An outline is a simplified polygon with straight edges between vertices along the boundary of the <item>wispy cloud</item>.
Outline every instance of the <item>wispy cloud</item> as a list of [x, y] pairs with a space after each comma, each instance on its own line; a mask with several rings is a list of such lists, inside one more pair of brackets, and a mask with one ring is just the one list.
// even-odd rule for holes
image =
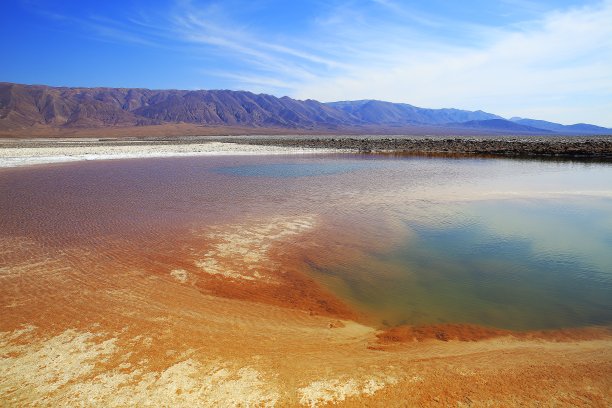
[[230, 28], [226, 28], [212, 22], [212, 18], [196, 14], [189, 13], [173, 17], [170, 29], [173, 35], [177, 35], [185, 42], [213, 47], [215, 51], [224, 54], [229, 54], [247, 64], [246, 70], [267, 71], [273, 79], [279, 76], [307, 79], [312, 79], [313, 75], [307, 66], [309, 63], [334, 65], [335, 62], [295, 49], [285, 46], [259, 40], [255, 35]]
[[[395, 27], [389, 28], [387, 41], [376, 41], [378, 49], [367, 39], [363, 42], [368, 46], [361, 52], [367, 59], [355, 54], [350, 68], [338, 74], [302, 84], [294, 91], [297, 97], [312, 97], [327, 100], [373, 98], [409, 102], [418, 105], [436, 107], [451, 106], [472, 109], [485, 108], [507, 116], [536, 116], [543, 113], [545, 118], [565, 123], [579, 121], [607, 121], [606, 125], [612, 125], [611, 105], [612, 93], [612, 2], [606, 1], [593, 6], [552, 12], [526, 24], [519, 29], [515, 27], [504, 29], [472, 26], [470, 35], [481, 35], [487, 37], [475, 46], [466, 45], [448, 46], [448, 42], [438, 43], [430, 39], [427, 47], [414, 47], [402, 40], [401, 32]], [[353, 40], [360, 43], [360, 38], [356, 35]]]
[[209, 57], [213, 55], [227, 62], [227, 70], [206, 66], [194, 67], [194, 71], [223, 80], [228, 86], [326, 101], [371, 98], [410, 103], [430, 107], [457, 107], [469, 109], [486, 109], [505, 116], [533, 116], [561, 122], [591, 121], [612, 126], [612, 22], [612, 0], [604, 0], [587, 6], [552, 10], [541, 3], [527, 0], [504, 0], [501, 7], [510, 13], [523, 9], [524, 18], [501, 25], [437, 14], [394, 0], [374, 0], [367, 2], [336, 0], [327, 3], [290, 33], [270, 27], [259, 27], [233, 9], [232, 3], [208, 3], [204, 5], [188, 0], [176, 0], [168, 10], [154, 14], [143, 11], [117, 19], [100, 16], [52, 16], [78, 25], [92, 35], [111, 41], [123, 41], [146, 47], [163, 47], [190, 54], [197, 63], [198, 56]]

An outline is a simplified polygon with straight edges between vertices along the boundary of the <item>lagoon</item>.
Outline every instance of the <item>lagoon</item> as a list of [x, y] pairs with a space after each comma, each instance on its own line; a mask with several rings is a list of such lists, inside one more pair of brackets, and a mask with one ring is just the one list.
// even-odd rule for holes
[[[610, 324], [612, 319], [612, 168], [611, 164], [500, 159], [334, 154], [303, 156], [288, 155], [160, 158], [55, 164], [37, 167], [3, 169], [0, 173], [1, 240], [13, 249], [3, 252], [1, 261], [8, 267], [29, 258], [38, 259], [53, 251], [105, 254], [106, 266], [96, 268], [96, 274], [108, 269], [175, 270], [178, 264], [188, 271], [194, 257], [207, 251], [211, 244], [205, 237], [236, 225], [251, 225], [275, 219], [307, 218], [312, 227], [276, 247], [274, 268], [281, 274], [284, 268], [297, 268], [358, 313], [361, 319], [377, 327], [450, 323], [465, 323], [517, 330], [546, 329]], [[88, 279], [90, 259], [75, 257], [70, 260]], [[253, 245], [267, 248], [272, 246], [265, 237]]]

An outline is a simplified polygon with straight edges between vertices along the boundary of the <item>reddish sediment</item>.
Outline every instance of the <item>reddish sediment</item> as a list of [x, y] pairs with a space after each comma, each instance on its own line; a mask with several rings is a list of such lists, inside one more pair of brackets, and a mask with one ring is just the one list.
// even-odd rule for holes
[[[303, 273], [299, 258], [284, 252], [282, 243], [270, 247], [261, 274], [274, 281], [235, 279], [208, 273], [192, 265], [195, 258], [210, 248], [212, 243], [197, 239], [184, 241], [194, 252], [163, 250], [153, 257], [143, 256], [137, 241], [120, 248], [115, 244], [97, 253], [74, 249], [46, 249], [31, 243], [25, 257], [12, 256], [11, 274], [3, 275], [0, 296], [4, 312], [0, 325], [1, 352], [6, 376], [0, 380], [0, 401], [7, 405], [37, 405], [43, 401], [51, 405], [137, 405], [146, 402], [156, 405], [231, 405], [241, 402], [253, 405], [300, 406], [342, 405], [347, 406], [408, 406], [494, 405], [556, 404], [578, 406], [605, 406], [610, 403], [609, 383], [612, 373], [612, 341], [596, 330], [560, 331], [555, 341], [532, 334], [519, 338], [504, 331], [461, 325], [432, 326], [417, 328], [400, 327], [381, 332], [336, 316], [351, 316], [353, 312]], [[170, 274], [174, 267], [186, 272]]]
[[478, 341], [502, 337], [510, 337], [521, 340], [541, 340], [561, 342], [568, 342], [612, 338], [612, 327], [605, 326], [601, 327], [589, 327], [543, 330], [519, 331], [508, 330], [470, 324], [433, 324], [431, 325], [412, 326], [406, 325], [390, 328], [377, 333], [377, 342], [384, 345], [432, 340], [449, 341]]

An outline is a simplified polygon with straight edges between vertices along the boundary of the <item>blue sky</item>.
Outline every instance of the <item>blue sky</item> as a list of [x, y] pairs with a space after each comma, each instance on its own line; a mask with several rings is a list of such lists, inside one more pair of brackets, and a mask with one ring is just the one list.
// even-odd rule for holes
[[72, 86], [97, 86], [195, 89], [237, 89], [325, 101], [363, 99], [379, 99], [433, 108], [450, 107], [486, 110], [506, 117], [519, 116], [549, 120], [567, 124], [581, 121], [612, 127], [612, 0], [594, 1], [468, 0], [459, 2], [441, 1], [356, 0], [302, 1], [254, 0], [250, 1], [142, 0], [107, 1], [93, 0], [5, 0], [1, 6], [0, 28], [3, 56], [0, 66], [0, 81]]

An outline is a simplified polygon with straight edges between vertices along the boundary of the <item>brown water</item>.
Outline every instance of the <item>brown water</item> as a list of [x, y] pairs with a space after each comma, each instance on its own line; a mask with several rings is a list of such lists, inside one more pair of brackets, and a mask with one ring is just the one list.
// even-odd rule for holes
[[[249, 259], [258, 257], [256, 247], [273, 245], [258, 238], [261, 233], [280, 237], [284, 242], [275, 253], [275, 269], [299, 268], [378, 325], [462, 322], [516, 329], [568, 327], [611, 323], [612, 315], [612, 165], [486, 159], [400, 158], [351, 155], [318, 156], [220, 157], [175, 158], [88, 162], [0, 170], [0, 279], [10, 283], [0, 290], [0, 298], [6, 305], [19, 304], [21, 298], [45, 290], [30, 271], [38, 264], [49, 270], [52, 262], [68, 263], [74, 282], [99, 279], [136, 270], [146, 274], [167, 276], [168, 271], [190, 271], [196, 265], [210, 271], [220, 266], [201, 262], [202, 255], [247, 238], [248, 251], [230, 250], [222, 267], [248, 269]], [[22, 280], [7, 280], [18, 269]], [[16, 313], [13, 319], [25, 322], [27, 318]], [[235, 290], [227, 296], [244, 296]]]

